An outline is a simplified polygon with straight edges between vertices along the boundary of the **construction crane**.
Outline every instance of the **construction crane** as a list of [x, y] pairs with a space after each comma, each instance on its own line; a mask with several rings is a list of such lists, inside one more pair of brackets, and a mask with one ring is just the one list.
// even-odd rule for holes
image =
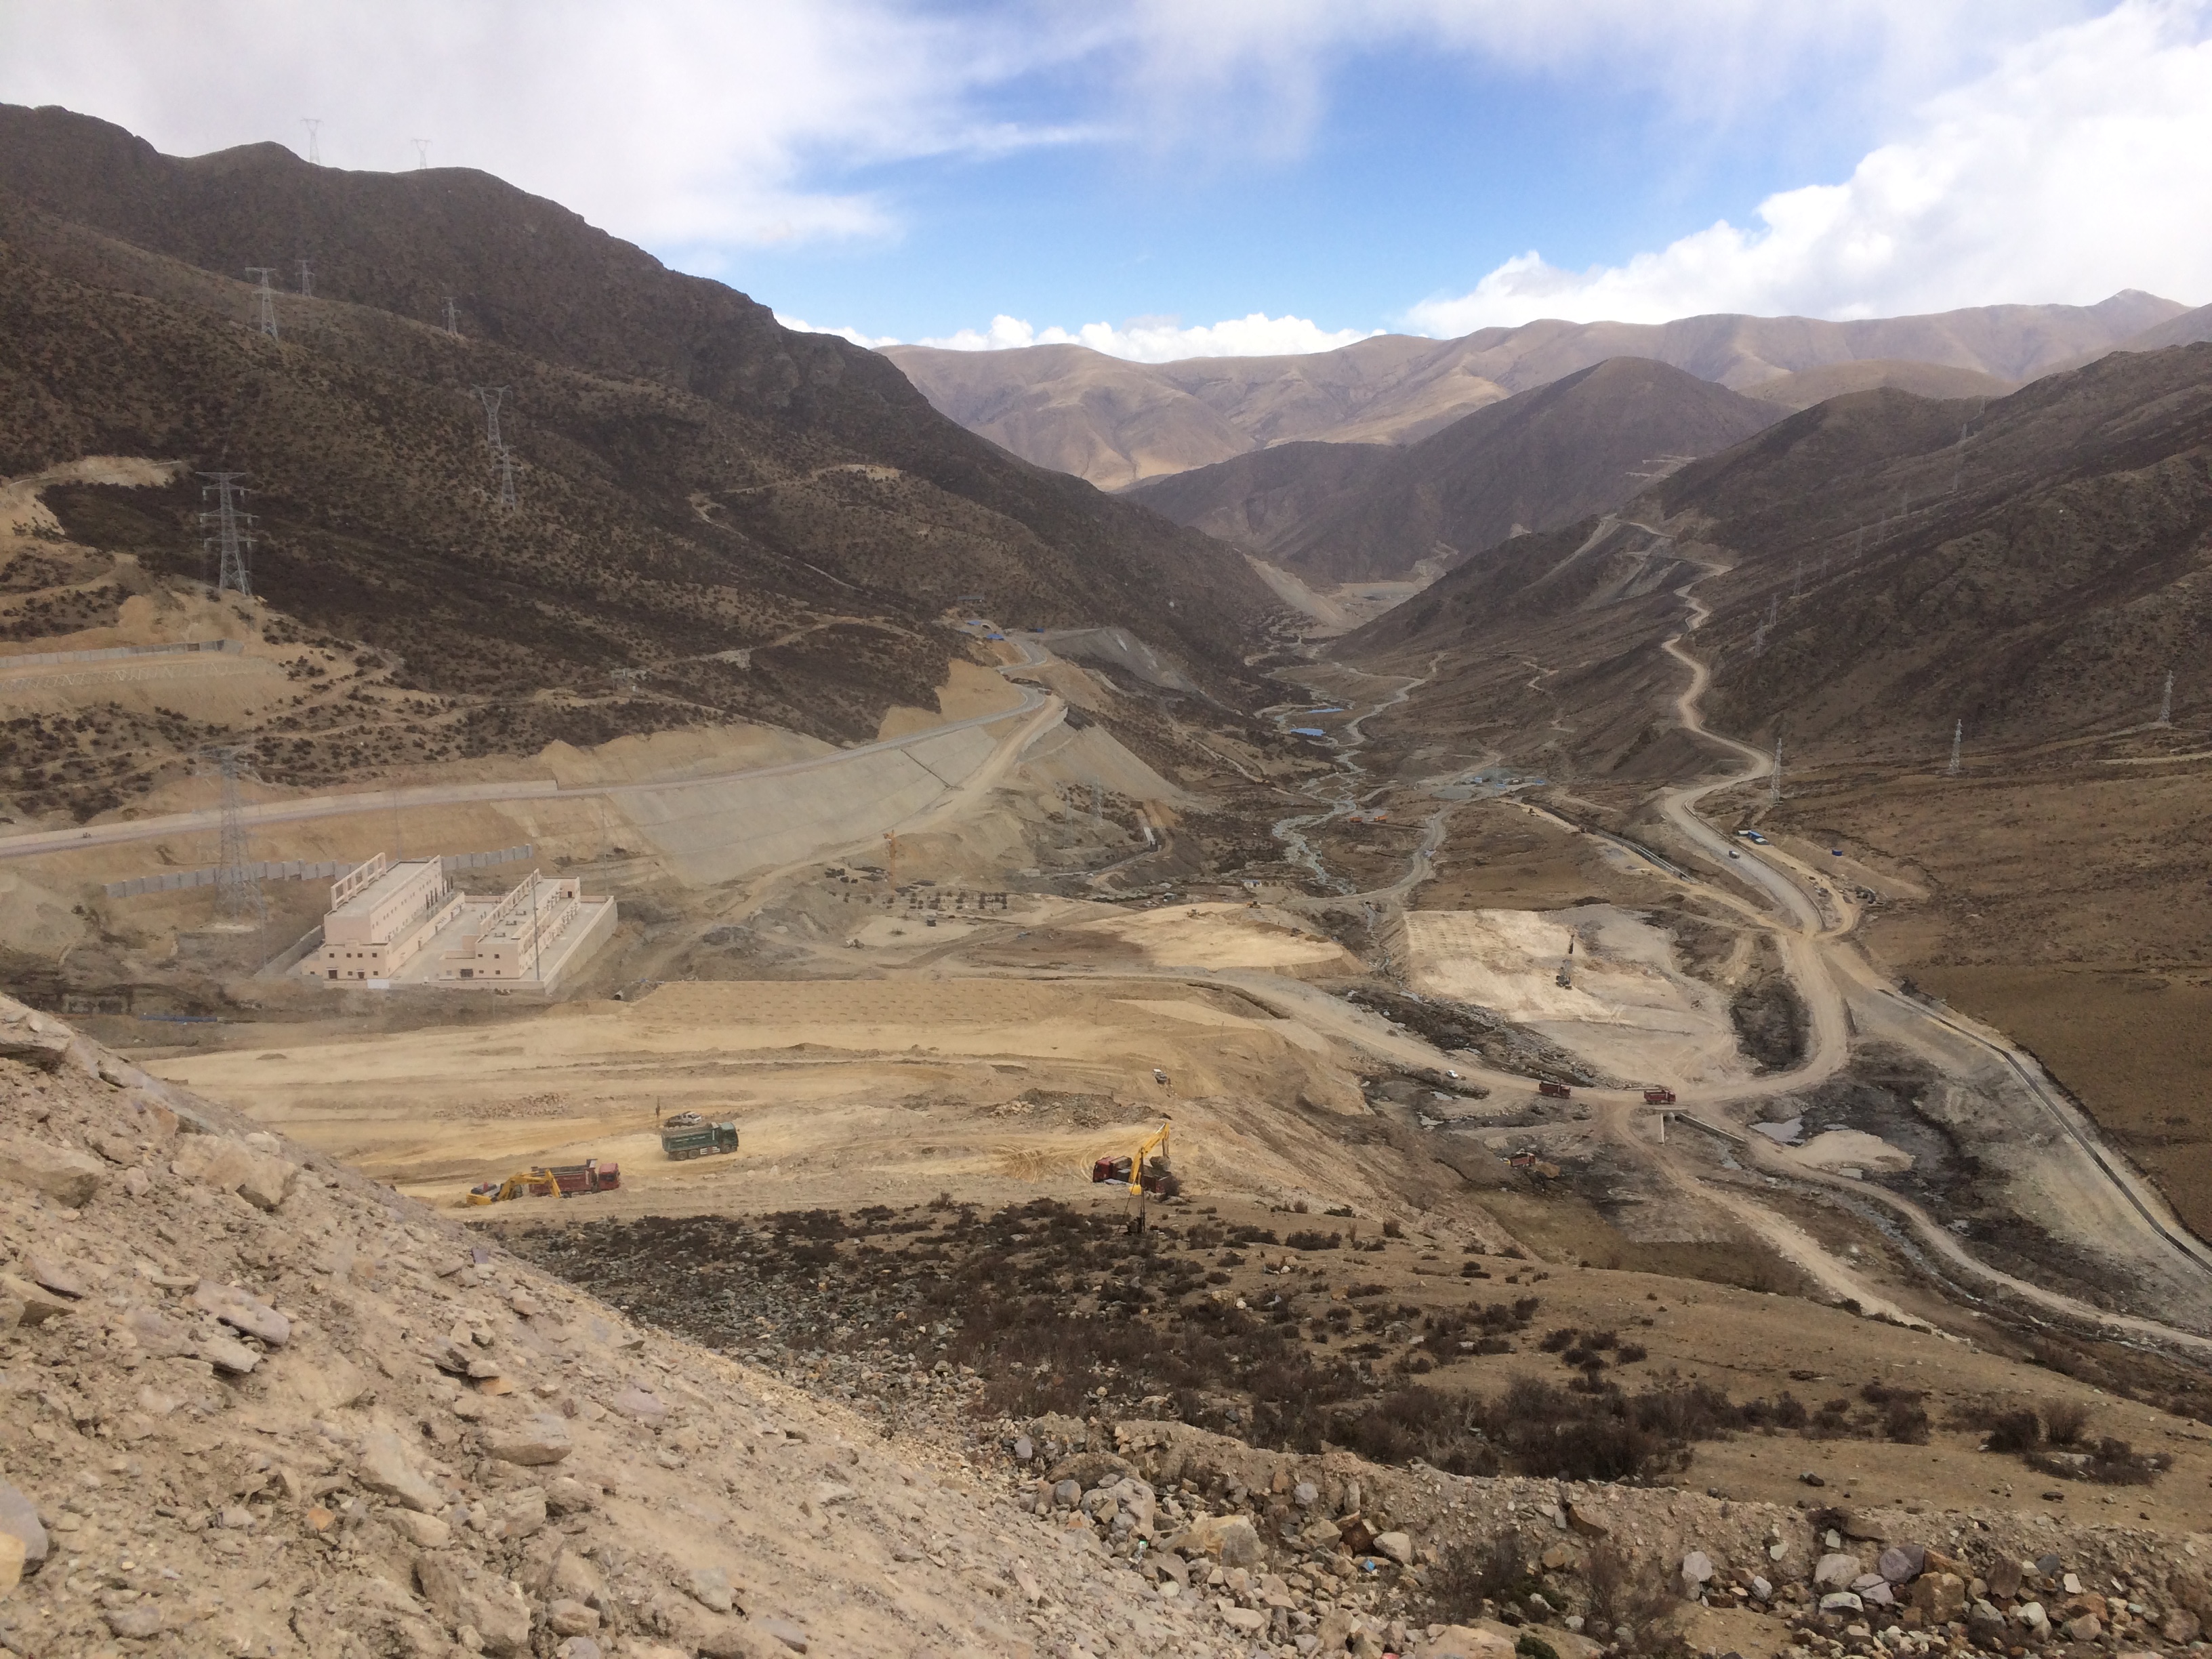
[[1147, 1200], [1164, 1200], [1176, 1196], [1180, 1191], [1180, 1180], [1172, 1173], [1170, 1150], [1171, 1121], [1164, 1118], [1158, 1129], [1141, 1141], [1133, 1156], [1102, 1158], [1095, 1161], [1091, 1177], [1095, 1185], [1110, 1182], [1124, 1184], [1136, 1206], [1128, 1230], [1141, 1236], [1146, 1231]]

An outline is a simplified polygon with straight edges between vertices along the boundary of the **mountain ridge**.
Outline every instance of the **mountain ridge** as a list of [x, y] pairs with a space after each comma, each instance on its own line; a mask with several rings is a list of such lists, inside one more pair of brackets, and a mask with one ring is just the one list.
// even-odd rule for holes
[[[1232, 434], [1249, 450], [1294, 441], [1414, 443], [1475, 409], [1615, 356], [1646, 356], [1739, 392], [1804, 370], [1866, 360], [1895, 359], [1971, 372], [2014, 384], [2120, 344], [2185, 313], [2179, 303], [2129, 289], [2092, 306], [1995, 306], [1906, 317], [1845, 321], [1717, 313], [1649, 325], [1540, 320], [1443, 341], [1385, 335], [1306, 356], [1186, 359], [1155, 366], [1131, 364], [1079, 346], [1033, 347], [979, 354], [903, 345], [884, 350], [942, 411], [1041, 465], [1075, 471], [1113, 489], [1223, 459]], [[1143, 441], [1121, 437], [1115, 410], [1141, 409]], [[1024, 419], [1010, 422], [1002, 412], [1018, 404]]]
[[[1663, 471], [1733, 444], [1781, 417], [1783, 410], [1647, 358], [1613, 358], [1476, 410], [1410, 447], [1288, 445], [1139, 486], [1130, 497], [1237, 543], [1311, 581], [1357, 581], [1402, 576], [1431, 559], [1450, 562], [1524, 532], [1549, 530], [1625, 502]], [[1235, 533], [1256, 517], [1265, 527]]]

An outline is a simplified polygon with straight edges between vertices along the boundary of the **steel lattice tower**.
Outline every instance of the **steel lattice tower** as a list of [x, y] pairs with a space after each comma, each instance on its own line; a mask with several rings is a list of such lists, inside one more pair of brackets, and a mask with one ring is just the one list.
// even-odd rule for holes
[[506, 386], [474, 386], [471, 389], [483, 404], [487, 416], [487, 442], [495, 452], [502, 447], [499, 414], [504, 397], [512, 388]]
[[1778, 731], [1775, 744], [1774, 755], [1771, 775], [1770, 802], [1778, 805], [1783, 798], [1783, 738]]
[[502, 510], [512, 511], [517, 507], [518, 502], [515, 489], [512, 452], [502, 444], [496, 452], [500, 477], [500, 489], [499, 505]]
[[1963, 730], [1963, 719], [1954, 722], [1954, 741], [1946, 775], [1954, 776], [1958, 775], [1960, 769]]
[[246, 268], [246, 274], [258, 280], [257, 303], [257, 325], [260, 331], [272, 339], [279, 338], [274, 291], [270, 285], [274, 268]]
[[221, 844], [217, 866], [217, 914], [223, 918], [258, 922], [266, 920], [266, 901], [249, 862], [247, 838], [243, 820], [240, 783], [243, 770], [243, 750], [228, 746], [213, 751], [222, 778]]
[[203, 489], [203, 500], [213, 493], [218, 500], [216, 511], [200, 513], [202, 526], [214, 525], [216, 534], [204, 540], [204, 548], [213, 545], [219, 552], [217, 592], [234, 592], [250, 599], [252, 596], [249, 562], [252, 516], [238, 511], [235, 499], [245, 495], [238, 483], [249, 475], [234, 472], [217, 472], [198, 475], [209, 481]]
[[313, 297], [313, 276], [310, 260], [302, 258], [297, 262], [300, 277], [300, 293], [302, 297]]
[[445, 299], [445, 320], [446, 331], [449, 336], [459, 337], [456, 302], [452, 295]]
[[2160, 712], [2155, 724], [2161, 727], [2170, 727], [2172, 724], [2172, 698], [2175, 675], [2173, 671], [2168, 670], [2166, 674]]
[[301, 124], [307, 129], [307, 159], [310, 165], [319, 166], [319, 129], [321, 123], [320, 118], [301, 118]]

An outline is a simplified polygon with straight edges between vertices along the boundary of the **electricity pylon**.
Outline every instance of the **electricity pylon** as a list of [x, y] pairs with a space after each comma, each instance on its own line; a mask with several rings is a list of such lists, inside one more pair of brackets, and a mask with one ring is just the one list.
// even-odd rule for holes
[[216, 511], [200, 513], [202, 526], [214, 525], [216, 534], [204, 540], [204, 548], [212, 545], [219, 551], [217, 592], [234, 592], [249, 599], [252, 597], [249, 559], [252, 542], [249, 528], [253, 518], [237, 510], [234, 498], [244, 495], [238, 483], [249, 474], [226, 471], [198, 475], [210, 482], [203, 488], [204, 501], [211, 492], [218, 499]]
[[249, 863], [247, 838], [243, 819], [240, 782], [244, 772], [243, 749], [228, 746], [212, 750], [222, 780], [221, 817], [221, 842], [216, 872], [217, 915], [226, 919], [258, 923], [266, 920], [266, 899]]
[[1954, 722], [1954, 740], [1946, 776], [1957, 776], [1960, 769], [1963, 729], [1963, 719]]
[[257, 301], [257, 325], [260, 331], [272, 339], [279, 338], [274, 291], [270, 285], [274, 268], [246, 268], [246, 274], [258, 280]]
[[2172, 696], [2175, 675], [2170, 668], [2166, 674], [2160, 712], [2155, 724], [2160, 727], [2170, 727], [2172, 724]]

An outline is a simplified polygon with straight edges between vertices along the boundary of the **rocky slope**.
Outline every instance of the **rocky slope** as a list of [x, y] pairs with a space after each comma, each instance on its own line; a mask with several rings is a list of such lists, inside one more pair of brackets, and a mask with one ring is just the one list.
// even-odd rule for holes
[[[1299, 441], [1412, 444], [1480, 408], [1617, 356], [1646, 357], [1740, 392], [1803, 371], [1881, 360], [1942, 368], [2012, 385], [2131, 343], [2178, 343], [2144, 334], [2182, 313], [2179, 304], [2130, 290], [2090, 307], [2005, 305], [1923, 316], [1845, 322], [1721, 314], [1648, 325], [1544, 320], [1440, 342], [1403, 336], [1381, 336], [1328, 352], [1295, 356], [1194, 359], [1153, 366], [1130, 364], [1074, 345], [972, 354], [899, 346], [888, 353], [942, 411], [1040, 465], [1073, 471], [1109, 489], [1215, 462], [1240, 452]], [[1929, 391], [1901, 369], [1878, 380]]]
[[[827, 337], [792, 334], [744, 295], [672, 271], [556, 205], [472, 172], [358, 174], [310, 167], [274, 144], [180, 161], [113, 127], [57, 109], [0, 111], [0, 475], [26, 475], [87, 455], [138, 456], [252, 475], [256, 589], [297, 630], [403, 659], [405, 689], [468, 702], [489, 744], [512, 750], [739, 715], [835, 738], [871, 736], [885, 707], [923, 701], [957, 649], [935, 619], [970, 594], [1006, 624], [1126, 625], [1215, 684], [1240, 684], [1241, 659], [1273, 598], [1227, 549], [1013, 458], [939, 416], [883, 358]], [[11, 562], [5, 632], [18, 640], [112, 625], [137, 578], [100, 574], [91, 556], [122, 554], [173, 586], [204, 575], [198, 491], [188, 478], [167, 489], [81, 488], [52, 496], [82, 568]], [[279, 294], [276, 339], [260, 333], [246, 264], [274, 266], [285, 289], [310, 262], [314, 297]], [[517, 507], [504, 510], [477, 386], [504, 387], [499, 431], [514, 459]]]
[[1621, 504], [1686, 461], [1729, 447], [1778, 419], [1778, 410], [1650, 359], [1622, 356], [1476, 410], [1407, 448], [1291, 444], [1140, 486], [1131, 495], [1171, 518], [1245, 545], [1314, 582], [1356, 581], [1406, 575], [1424, 561], [1451, 562], [1526, 532], [1549, 530]]
[[[0, 1646], [35, 1659], [104, 1652], [757, 1659], [777, 1654], [1413, 1654], [1504, 1659], [1533, 1636], [1561, 1658], [1784, 1643], [1823, 1655], [1867, 1651], [1874, 1628], [1901, 1655], [2043, 1644], [2062, 1632], [2080, 1651], [2178, 1650], [2212, 1605], [2197, 1541], [2008, 1512], [1786, 1509], [1669, 1491], [1379, 1468], [1340, 1452], [1287, 1456], [1166, 1421], [977, 1419], [968, 1402], [977, 1381], [947, 1366], [899, 1379], [911, 1426], [896, 1432], [741, 1364], [649, 1329], [428, 1212], [120, 1061], [49, 1018], [0, 1000]], [[833, 1355], [800, 1380], [884, 1398], [889, 1381], [861, 1355]]]

